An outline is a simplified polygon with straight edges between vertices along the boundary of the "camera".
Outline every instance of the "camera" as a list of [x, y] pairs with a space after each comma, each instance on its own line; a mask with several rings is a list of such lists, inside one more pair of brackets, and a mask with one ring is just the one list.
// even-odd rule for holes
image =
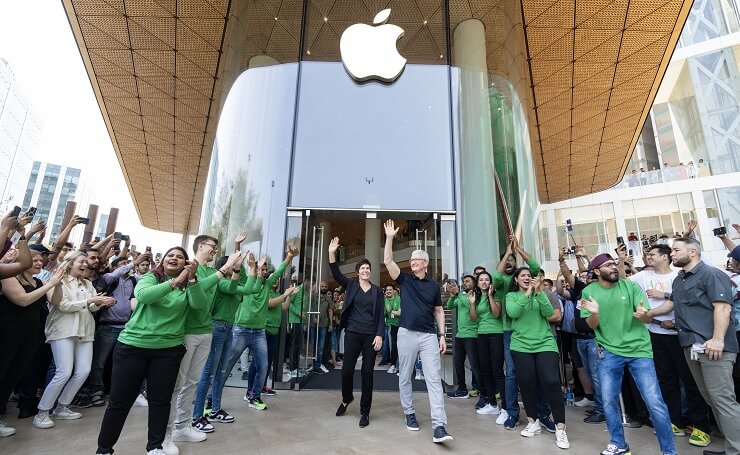
[[714, 228], [713, 231], [713, 235], [715, 236], [726, 235], [727, 231], [725, 226], [720, 226], [722, 227]]

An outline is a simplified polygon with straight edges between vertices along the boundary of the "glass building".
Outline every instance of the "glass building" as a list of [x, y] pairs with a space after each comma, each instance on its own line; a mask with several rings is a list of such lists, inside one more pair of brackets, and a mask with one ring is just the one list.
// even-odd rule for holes
[[[219, 0], [159, 3], [155, 6], [129, 1], [101, 4], [92, 0], [63, 1], [142, 223], [148, 227], [187, 234], [210, 233], [228, 248], [238, 231], [250, 232], [243, 248], [272, 257], [275, 264], [283, 257], [286, 241], [297, 243], [302, 250], [285, 279], [309, 285], [329, 278], [326, 249], [331, 236], [341, 237], [340, 268], [350, 276], [357, 261], [366, 256], [373, 264], [373, 282], [390, 283], [382, 264], [382, 220], [393, 218], [401, 227], [394, 247], [397, 261], [405, 269], [412, 249], [421, 248], [430, 253], [429, 273], [445, 294], [446, 282], [479, 265], [494, 269], [511, 233], [518, 233], [525, 248], [538, 258], [546, 247], [540, 234], [539, 203], [554, 202], [608, 188], [620, 182], [678, 38], [691, 6], [681, 1], [592, 2], [516, 0], [282, 1]], [[404, 30], [395, 47], [405, 62], [398, 79], [358, 81], [342, 57], [340, 41], [345, 30], [356, 24], [366, 24], [362, 47], [370, 46], [389, 24]], [[312, 378], [287, 377], [277, 368], [275, 381], [304, 387]], [[315, 298], [304, 301], [305, 324], [314, 331]], [[302, 347], [302, 363], [317, 355], [309, 337]], [[373, 24], [373, 18], [386, 7], [391, 9], [387, 25]], [[446, 367], [444, 381], [453, 383], [451, 370]]]
[[28, 100], [16, 80], [8, 63], [0, 58], [0, 164], [0, 209], [4, 214], [15, 205], [20, 205], [22, 201], [27, 177], [30, 173], [33, 162], [33, 157], [37, 149], [41, 133], [41, 125], [39, 120], [35, 115]]
[[42, 219], [47, 221], [47, 236], [45, 242], [52, 243], [57, 238], [63, 227], [61, 226], [67, 201], [79, 201], [78, 189], [80, 181], [81, 170], [44, 162], [34, 161], [28, 178], [22, 208], [37, 207], [36, 220]]
[[[727, 252], [722, 243], [713, 236], [712, 229], [725, 225], [732, 231], [731, 224], [740, 222], [740, 93], [740, 3], [736, 0], [696, 0], [693, 6], [636, 147], [621, 183], [608, 191], [544, 206], [540, 215], [541, 240], [545, 245], [545, 259], [551, 271], [556, 264], [558, 247], [569, 246], [575, 241], [586, 246], [589, 253], [610, 251], [618, 236], [637, 238], [665, 235], [671, 237], [684, 232], [688, 220], [693, 219], [698, 223], [697, 233], [708, 259], [716, 265], [725, 265]], [[574, 224], [573, 237], [567, 236], [564, 228], [567, 218]], [[633, 240], [629, 246], [640, 257], [641, 241]]]

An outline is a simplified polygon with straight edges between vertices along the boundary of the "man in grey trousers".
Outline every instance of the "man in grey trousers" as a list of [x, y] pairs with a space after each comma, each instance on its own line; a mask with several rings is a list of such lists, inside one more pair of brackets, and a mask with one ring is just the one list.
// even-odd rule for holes
[[439, 286], [426, 273], [429, 260], [428, 254], [422, 250], [416, 250], [411, 254], [410, 265], [413, 273], [402, 272], [393, 259], [393, 239], [398, 230], [391, 219], [384, 224], [386, 236], [384, 255], [384, 263], [392, 279], [396, 280], [400, 288], [401, 302], [401, 314], [398, 333], [399, 381], [400, 397], [405, 416], [407, 429], [414, 432], [419, 430], [412, 399], [412, 390], [411, 375], [418, 355], [421, 357], [430, 404], [433, 427], [433, 442], [441, 443], [454, 439], [447, 432], [445, 428], [447, 421], [444, 405], [444, 396], [441, 379], [441, 368], [440, 355], [446, 352], [444, 315]]
[[724, 272], [701, 261], [701, 247], [696, 240], [688, 238], [675, 239], [672, 246], [672, 264], [682, 269], [674, 281], [670, 298], [674, 302], [678, 336], [690, 369], [701, 394], [714, 413], [717, 423], [725, 438], [725, 451], [703, 451], [704, 455], [740, 455], [740, 404], [736, 402], [732, 374], [739, 348], [733, 328], [732, 302], [733, 298], [731, 281]]

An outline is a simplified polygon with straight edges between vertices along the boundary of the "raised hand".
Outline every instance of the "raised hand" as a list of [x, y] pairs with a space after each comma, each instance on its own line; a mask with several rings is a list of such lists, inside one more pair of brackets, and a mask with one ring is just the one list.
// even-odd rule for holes
[[597, 315], [599, 312], [599, 304], [591, 297], [588, 299], [582, 299], [581, 302], [581, 308], [585, 309], [586, 310], [593, 315]]
[[239, 270], [246, 259], [246, 254], [242, 253], [234, 253], [239, 255], [239, 258], [235, 261], [234, 266], [234, 271], [238, 271]]
[[240, 252], [235, 252], [228, 257], [227, 261], [222, 268], [224, 268], [227, 270], [233, 270], [236, 266], [237, 261], [240, 261], [242, 257], [242, 253]]
[[470, 303], [474, 305], [475, 303], [476, 297], [475, 292], [471, 291], [470, 290], [467, 294], [467, 297]]
[[627, 250], [626, 245], [622, 244], [619, 244], [616, 249], [618, 256], [618, 257], [620, 261], [624, 261], [627, 257]]
[[258, 269], [259, 268], [262, 268], [267, 262], [268, 261], [268, 257], [267, 255], [263, 255], [259, 260], [257, 264]]
[[532, 281], [530, 285], [530, 289], [533, 289], [534, 292], [539, 293], [542, 291], [543, 285], [543, 281], [541, 277], [540, 276], [536, 276], [536, 277], [532, 279]]
[[18, 229], [22, 229], [23, 228], [29, 223], [32, 221], [33, 217], [32, 215], [24, 215], [17, 218], [17, 225]]
[[198, 261], [192, 260], [194, 261], [188, 261], [185, 266], [182, 273], [180, 274], [186, 274], [185, 278], [187, 281], [191, 280], [195, 278], [198, 265]]
[[44, 230], [45, 228], [45, 221], [41, 220], [35, 224], [28, 230], [27, 235], [29, 238], [33, 235]]
[[18, 216], [12, 216], [12, 211], [4, 216], [0, 222], [0, 229], [10, 231], [14, 230], [15, 227], [18, 223]]
[[66, 273], [61, 267], [55, 270], [50, 279], [49, 282], [55, 286], [61, 283], [62, 279], [65, 277]]
[[455, 296], [459, 293], [459, 288], [457, 284], [457, 283], [452, 282], [448, 284], [448, 288], [447, 288], [450, 295]]
[[697, 226], [697, 222], [694, 220], [692, 219], [688, 221], [686, 226], [686, 230], [684, 233], [685, 235], [689, 235], [690, 234], [695, 230]]
[[736, 230], [736, 234], [734, 235], [732, 239], [734, 240], [736, 239], [740, 239], [740, 224], [732, 224], [732, 227]]
[[246, 260], [249, 267], [252, 268], [256, 266], [256, 260], [254, 254], [250, 251], [249, 250], [246, 254], [247, 256], [247, 260]]
[[292, 257], [294, 257], [298, 255], [299, 251], [298, 246], [293, 243], [295, 242], [287, 241], [286, 244], [286, 254]]
[[247, 238], [247, 231], [242, 231], [237, 235], [235, 239], [235, 243], [239, 245]]
[[585, 247], [584, 247], [580, 245], [576, 245], [575, 255], [578, 256], [586, 256], [586, 254]]
[[335, 255], [337, 251], [339, 246], [339, 237], [335, 237], [331, 239], [328, 249], [329, 254]]
[[399, 229], [398, 227], [395, 227], [395, 224], [393, 220], [387, 220], [384, 224], [384, 230], [386, 237], [394, 237], [398, 233]]

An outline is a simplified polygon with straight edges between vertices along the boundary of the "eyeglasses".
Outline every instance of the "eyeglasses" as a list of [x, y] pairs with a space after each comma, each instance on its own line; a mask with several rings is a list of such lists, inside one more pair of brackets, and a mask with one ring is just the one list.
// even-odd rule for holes
[[599, 266], [599, 268], [615, 268], [619, 265], [615, 262], [606, 262]]

